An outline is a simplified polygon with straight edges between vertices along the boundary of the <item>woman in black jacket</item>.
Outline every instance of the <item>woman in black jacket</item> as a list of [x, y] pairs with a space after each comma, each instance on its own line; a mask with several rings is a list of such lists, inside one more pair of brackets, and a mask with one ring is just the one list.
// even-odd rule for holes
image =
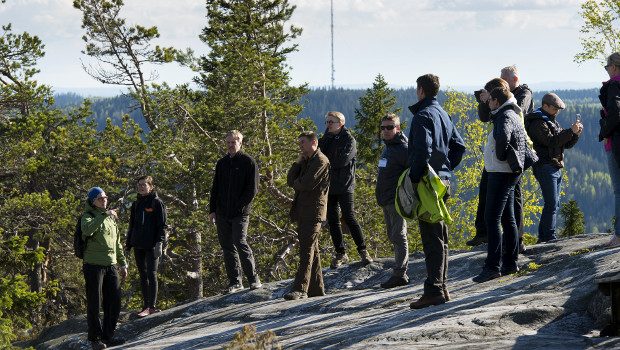
[[158, 284], [157, 279], [157, 270], [162, 251], [162, 245], [165, 240], [166, 212], [164, 204], [154, 191], [153, 180], [151, 176], [143, 176], [138, 179], [137, 185], [138, 199], [132, 205], [126, 246], [128, 250], [133, 248], [136, 262], [140, 277], [143, 302], [143, 310], [138, 313], [138, 317], [144, 317], [159, 311], [155, 308], [157, 297]]
[[[601, 114], [599, 140], [604, 142], [605, 150], [608, 155], [608, 164], [615, 197], [615, 214], [616, 218], [620, 218], [620, 52], [616, 52], [609, 56], [605, 67], [610, 79], [604, 83], [600, 90], [599, 98], [603, 108]], [[620, 219], [615, 219], [614, 234], [608, 244], [609, 247], [615, 247], [620, 246]]]

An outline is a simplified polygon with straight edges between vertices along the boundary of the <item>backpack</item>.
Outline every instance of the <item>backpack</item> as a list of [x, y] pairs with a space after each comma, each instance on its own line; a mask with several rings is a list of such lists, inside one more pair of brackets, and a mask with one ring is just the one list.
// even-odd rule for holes
[[[77, 223], [76, 228], [74, 232], [74, 238], [73, 242], [74, 254], [77, 258], [82, 259], [84, 258], [84, 254], [86, 247], [86, 243], [87, 242], [82, 239], [82, 234], [81, 223], [82, 215], [80, 215], [77, 219]], [[93, 216], [88, 212], [87, 214], [90, 216]]]

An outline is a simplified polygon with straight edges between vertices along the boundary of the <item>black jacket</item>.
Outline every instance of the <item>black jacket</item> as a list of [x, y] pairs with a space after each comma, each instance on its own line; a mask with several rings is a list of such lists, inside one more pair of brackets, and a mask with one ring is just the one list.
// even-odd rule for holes
[[319, 139], [318, 145], [321, 151], [328, 159], [330, 163], [330, 179], [329, 194], [333, 195], [353, 192], [355, 184], [356, 156], [357, 151], [356, 146], [356, 141], [351, 133], [346, 127], [342, 127], [341, 131], [337, 134], [332, 134], [326, 131], [323, 136]]
[[384, 140], [385, 147], [381, 155], [375, 192], [377, 203], [381, 206], [385, 206], [390, 204], [394, 204], [395, 198], [395, 193], [399, 177], [408, 167], [408, 138], [400, 131], [392, 140]]
[[564, 167], [563, 158], [563, 151], [574, 146], [577, 143], [579, 136], [573, 133], [571, 129], [562, 129], [555, 117], [548, 114], [541, 108], [525, 116], [525, 128], [533, 143], [534, 149], [537, 154], [539, 159], [538, 164], [552, 164], [559, 168]]
[[498, 160], [507, 162], [513, 173], [522, 173], [526, 167], [527, 137], [526, 132], [520, 121], [519, 108], [514, 104], [507, 104], [499, 109], [492, 117], [493, 127], [493, 136], [496, 143], [496, 155]]
[[603, 108], [601, 112], [599, 139], [600, 142], [605, 138], [609, 138], [615, 133], [620, 132], [620, 81], [616, 80], [611, 80], [604, 83], [603, 84], [600, 90], [599, 99]]
[[165, 234], [167, 215], [164, 204], [154, 191], [145, 196], [138, 195], [138, 199], [131, 206], [129, 226], [127, 236], [126, 247], [131, 248], [150, 249], [154, 247], [157, 242], [162, 242], [166, 239]]
[[426, 98], [408, 108], [414, 114], [409, 131], [408, 149], [409, 153], [410, 177], [412, 182], [418, 183], [425, 174], [427, 164], [431, 166], [436, 173], [443, 178], [449, 178], [453, 169], [460, 164], [466, 148], [464, 142], [449, 116], [441, 107], [435, 98]]
[[227, 154], [217, 162], [211, 192], [209, 207], [209, 213], [215, 212], [217, 216], [228, 219], [249, 214], [251, 210], [251, 203], [258, 191], [259, 173], [257, 165], [253, 158], [241, 151], [240, 151], [233, 157]]

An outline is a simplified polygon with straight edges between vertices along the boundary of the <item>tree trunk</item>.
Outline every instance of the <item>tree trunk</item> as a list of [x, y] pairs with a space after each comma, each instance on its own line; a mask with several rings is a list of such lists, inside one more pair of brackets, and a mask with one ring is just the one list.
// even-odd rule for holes
[[[203, 281], [202, 272], [203, 268], [202, 257], [202, 240], [200, 231], [192, 227], [189, 231], [189, 246], [191, 270], [187, 273], [189, 281], [189, 294], [191, 299], [195, 300], [203, 297]], [[193, 188], [192, 197], [193, 195], [192, 206], [192, 210], [198, 210], [198, 201], [195, 181], [192, 184]]]

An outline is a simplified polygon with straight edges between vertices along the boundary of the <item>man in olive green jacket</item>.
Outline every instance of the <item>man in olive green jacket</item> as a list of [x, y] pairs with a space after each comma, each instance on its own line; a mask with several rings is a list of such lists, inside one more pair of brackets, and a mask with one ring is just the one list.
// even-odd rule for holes
[[[81, 222], [82, 237], [86, 244], [84, 252], [83, 265], [83, 271], [86, 285], [88, 338], [94, 350], [104, 349], [108, 346], [121, 345], [125, 340], [113, 336], [119, 316], [121, 305], [121, 293], [117, 265], [122, 279], [127, 276], [127, 263], [124, 255], [116, 222], [117, 215], [115, 210], [107, 210], [107, 197], [104, 191], [98, 187], [93, 187], [88, 191], [87, 200]], [[104, 311], [103, 325], [98, 315], [101, 303]]]
[[297, 227], [299, 243], [300, 261], [298, 270], [290, 292], [283, 297], [288, 300], [292, 300], [325, 295], [320, 259], [318, 240], [322, 221], [326, 218], [327, 203], [329, 184], [329, 160], [318, 148], [318, 140], [315, 132], [304, 132], [298, 137], [300, 152], [299, 159], [292, 165], [287, 174], [287, 184], [295, 190], [295, 195], [290, 214], [292, 220], [297, 223]]

